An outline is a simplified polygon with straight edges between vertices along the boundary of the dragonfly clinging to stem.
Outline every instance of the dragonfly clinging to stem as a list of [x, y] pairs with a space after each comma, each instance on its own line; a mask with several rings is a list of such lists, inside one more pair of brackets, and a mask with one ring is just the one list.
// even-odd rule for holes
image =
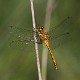
[[[56, 69], [59, 69], [57, 68], [57, 63], [54, 57], [54, 55], [53, 53], [51, 47], [53, 47], [53, 46], [51, 46], [54, 43], [54, 45], [56, 44], [54, 42], [56, 42], [56, 41], [53, 41], [55, 37], [57, 39], [58, 37], [60, 37], [59, 41], [60, 41], [61, 37], [62, 36], [66, 34], [69, 34], [69, 32], [66, 33], [62, 33], [58, 35], [53, 35], [53, 32], [52, 32], [53, 31], [53, 29], [51, 29], [50, 33], [47, 32], [44, 28], [44, 26], [36, 27], [36, 29], [34, 29], [34, 32], [36, 32], [36, 34], [38, 34], [38, 36], [36, 35], [37, 38], [38, 40], [38, 37], [39, 37], [40, 40], [42, 44], [42, 42], [45, 43], [45, 45], [47, 46], [48, 49], [50, 54], [53, 62]], [[14, 32], [16, 32], [16, 31], [19, 32], [20, 31], [20, 33], [19, 34], [20, 36], [17, 37], [17, 39], [12, 41], [11, 43], [10, 46], [12, 45], [13, 43], [17, 43], [15, 44], [16, 45], [18, 44], [18, 42], [21, 43], [25, 44], [26, 43], [27, 46], [29, 44], [30, 47], [31, 43], [34, 43], [34, 40], [32, 39], [33, 36], [32, 34], [33, 33], [33, 29], [32, 32], [30, 32], [31, 30], [27, 31], [29, 29], [17, 28], [13, 26], [9, 27], [12, 29], [13, 28], [14, 30], [13, 30], [13, 33], [15, 34]], [[54, 31], [55, 31], [54, 34], [55, 32], [60, 32], [55, 30], [58, 30], [60, 25], [62, 25], [62, 23], [64, 23], [66, 21], [67, 22], [69, 18], [69, 17], [64, 20], [58, 26], [54, 27]], [[65, 29], [66, 30], [67, 29], [62, 27], [61, 30], [63, 29], [64, 30]], [[50, 45], [50, 42], [53, 42], [53, 43], [51, 43], [51, 45]], [[28, 31], [30, 34], [27, 34]], [[57, 45], [56, 46], [54, 46], [54, 49]], [[64, 25], [64, 27], [66, 26]], [[15, 36], [17, 36], [17, 34]], [[36, 42], [39, 43], [39, 42]], [[50, 33], [52, 33], [50, 34]], [[25, 36], [25, 35], [27, 35]], [[59, 46], [59, 44], [58, 45]], [[63, 32], [63, 31], [62, 32]], [[12, 32], [11, 32], [12, 33]], [[21, 35], [20, 35], [21, 34]], [[53, 37], [54, 36], [54, 37]], [[51, 39], [52, 39], [52, 40]], [[30, 43], [29, 43], [30, 42]], [[21, 45], [22, 46], [22, 45]]]
[[42, 41], [43, 42], [44, 42], [47, 47], [49, 51], [53, 62], [56, 69], [57, 69], [57, 64], [53, 54], [50, 46], [50, 42], [48, 32], [45, 31], [44, 26], [40, 26], [40, 27], [36, 29], [36, 33], [37, 32], [39, 36]]

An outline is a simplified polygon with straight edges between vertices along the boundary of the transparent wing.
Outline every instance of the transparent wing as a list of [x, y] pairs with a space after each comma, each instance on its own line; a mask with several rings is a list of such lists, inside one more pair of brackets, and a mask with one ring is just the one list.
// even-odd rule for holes
[[62, 45], [66, 42], [67, 42], [70, 37], [70, 32], [69, 31], [71, 22], [71, 18], [69, 17], [67, 17], [67, 18], [60, 22], [57, 26], [53, 27], [51, 27], [49, 34], [50, 38], [50, 42], [52, 46], [52, 48], [56, 48], [60, 46], [61, 45]]
[[70, 37], [70, 33], [67, 32], [67, 33], [62, 34], [62, 35], [51, 37], [50, 38], [50, 43], [52, 48], [54, 49], [60, 47], [62, 45], [63, 45], [69, 41]]
[[22, 28], [18, 27], [10, 26], [10, 31], [11, 35], [10, 40], [10, 47], [15, 48], [23, 48], [33, 46], [34, 42], [33, 37], [33, 33], [34, 33], [32, 29], [29, 28], [27, 29]]
[[51, 24], [52, 27], [50, 29], [50, 33], [49, 31], [50, 35], [53, 35], [54, 32], [54, 35], [59, 35], [69, 31], [70, 27], [70, 25], [73, 23], [71, 22], [72, 20], [71, 21], [72, 17], [68, 17], [59, 22], [56, 26], [52, 25]]

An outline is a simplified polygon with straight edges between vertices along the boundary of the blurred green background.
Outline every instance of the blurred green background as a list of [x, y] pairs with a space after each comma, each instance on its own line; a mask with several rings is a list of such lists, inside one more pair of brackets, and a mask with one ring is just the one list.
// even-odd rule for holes
[[[14, 43], [11, 43], [12, 40], [17, 41], [18, 39], [25, 40], [25, 39], [33, 37], [32, 25], [32, 21], [30, 5], [30, 0], [0, 0], [0, 80], [38, 80], [38, 75], [37, 71], [36, 58], [35, 52], [34, 45], [35, 44], [31, 43], [28, 45], [26, 45], [23, 41], [22, 43], [18, 42]], [[67, 17], [70, 16], [71, 18], [70, 23], [69, 23], [67, 28], [70, 33], [69, 39], [65, 41], [65, 43], [56, 49], [54, 50], [55, 56], [56, 59], [58, 64], [59, 70], [56, 71], [53, 65], [50, 55], [49, 55], [48, 59], [47, 76], [47, 80], [80, 80], [80, 44], [80, 22], [80, 0], [56, 0], [55, 4], [57, 4], [56, 10], [52, 12], [51, 23], [51, 27], [52, 27], [59, 24], [59, 23]], [[46, 11], [47, 0], [34, 0], [34, 7], [35, 11], [36, 25], [38, 25], [39, 26], [44, 24], [45, 17]], [[41, 54], [42, 47], [40, 44], [39, 48], [40, 52], [40, 62], [42, 58]]]

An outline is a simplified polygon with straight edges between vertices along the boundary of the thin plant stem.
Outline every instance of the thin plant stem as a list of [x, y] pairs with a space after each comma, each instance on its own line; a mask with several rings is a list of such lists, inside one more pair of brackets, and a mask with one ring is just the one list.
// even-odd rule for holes
[[[55, 7], [53, 6], [55, 1], [56, 0], [48, 0], [46, 10], [45, 21], [44, 26], [47, 32], [48, 30], [49, 32], [50, 22], [51, 18], [52, 8], [54, 11]], [[43, 45], [42, 60], [42, 79], [44, 80], [48, 80], [46, 79], [47, 71], [47, 61], [48, 49]]]
[[[40, 64], [39, 57], [38, 44], [36, 43], [37, 41], [36, 34], [34, 31], [34, 34], [35, 46], [36, 53], [37, 63], [38, 74], [39, 80], [42, 80], [41, 75]], [[35, 31], [36, 27], [35, 21], [34, 12], [33, 0], [30, 0], [31, 6], [32, 19], [33, 25], [33, 30]]]

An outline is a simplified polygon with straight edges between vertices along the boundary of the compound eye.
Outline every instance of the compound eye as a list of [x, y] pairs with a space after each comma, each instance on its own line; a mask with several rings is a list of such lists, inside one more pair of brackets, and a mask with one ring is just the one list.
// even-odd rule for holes
[[43, 30], [44, 27], [42, 26], [39, 28]]

